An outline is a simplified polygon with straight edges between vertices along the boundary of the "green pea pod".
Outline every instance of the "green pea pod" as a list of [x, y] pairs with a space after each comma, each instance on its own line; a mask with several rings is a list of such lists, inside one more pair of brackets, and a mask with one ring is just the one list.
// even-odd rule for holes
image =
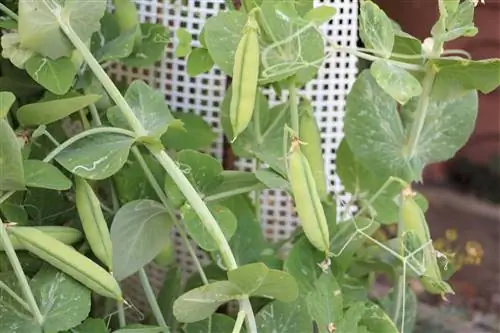
[[312, 105], [307, 99], [303, 98], [299, 105], [300, 123], [299, 121], [300, 134], [299, 136], [301, 141], [305, 143], [301, 148], [302, 151], [309, 163], [320, 199], [323, 200], [328, 197], [327, 184], [324, 160], [322, 150], [322, 145], [321, 141], [320, 130], [314, 117]]
[[[9, 228], [21, 230], [26, 229], [37, 229], [66, 244], [71, 245], [76, 243], [82, 239], [82, 233], [77, 229], [69, 227], [61, 226], [12, 226]], [[15, 237], [11, 237], [11, 242], [15, 250], [26, 250], [23, 245]], [[2, 245], [0, 241], [0, 251], [4, 250], [3, 243]]]
[[307, 160], [301, 150], [298, 141], [296, 140], [292, 142], [292, 148], [289, 157], [287, 167], [288, 177], [294, 198], [297, 213], [305, 234], [311, 244], [321, 251], [327, 253], [329, 249], [330, 239], [326, 217], [320, 200], [311, 169]]
[[134, 2], [130, 0], [113, 0], [113, 4], [115, 8], [114, 14], [121, 33], [124, 33], [136, 28], [135, 39], [135, 46], [139, 46], [142, 41], [142, 33], [140, 27], [139, 13]]
[[78, 211], [84, 232], [89, 245], [95, 256], [111, 270], [112, 268], [112, 244], [109, 231], [108, 226], [101, 209], [99, 200], [95, 194], [91, 186], [82, 177], [75, 177], [76, 206]]
[[8, 228], [9, 235], [10, 233], [31, 253], [62, 271], [100, 295], [118, 300], [123, 301], [122, 292], [118, 283], [113, 276], [97, 264], [71, 247], [35, 228]]
[[246, 129], [252, 118], [258, 86], [259, 64], [260, 54], [258, 34], [258, 25], [252, 12], [249, 16], [244, 31], [242, 39], [239, 42], [235, 55], [232, 80], [232, 96], [230, 104], [230, 119], [233, 131], [234, 139]]
[[420, 279], [423, 285], [429, 293], [438, 294], [443, 295], [447, 293], [454, 293], [453, 289], [443, 280], [433, 245], [428, 243], [431, 241], [430, 234], [425, 216], [421, 208], [414, 199], [415, 193], [406, 189], [402, 194], [400, 213], [402, 232], [403, 236], [408, 233], [412, 234], [412, 238], [416, 239], [414, 248], [408, 250], [414, 251], [426, 244], [422, 251], [423, 255], [424, 272]]

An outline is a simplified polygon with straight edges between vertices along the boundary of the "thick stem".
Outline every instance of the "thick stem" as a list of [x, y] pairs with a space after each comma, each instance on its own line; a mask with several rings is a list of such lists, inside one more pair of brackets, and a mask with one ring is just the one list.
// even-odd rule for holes
[[239, 311], [237, 317], [232, 333], [240, 333], [244, 322], [245, 316], [245, 312], [243, 311]]
[[31, 290], [27, 279], [25, 275], [20, 262], [16, 254], [9, 237], [7, 233], [6, 227], [0, 218], [0, 240], [3, 244], [4, 250], [13, 268], [21, 289], [24, 295], [26, 301], [30, 309], [30, 311], [34, 317], [37, 323], [41, 326], [44, 320], [39, 308], [37, 304], [34, 296]]
[[18, 19], [18, 15], [11, 10], [6, 6], [4, 4], [0, 3], [0, 11], [2, 11], [6, 14], [13, 19], [17, 21]]
[[124, 308], [123, 303], [124, 302], [121, 301], [117, 302], [117, 309], [118, 313], [119, 325], [120, 328], [124, 328], [126, 325], [126, 320]]
[[169, 331], [161, 310], [157, 302], [156, 297], [151, 286], [148, 277], [143, 267], [139, 271], [139, 275], [140, 281], [146, 296], [148, 302], [151, 309], [156, 320], [159, 325], [166, 328], [165, 332]]
[[298, 104], [297, 89], [295, 85], [295, 80], [291, 80], [290, 84], [289, 85], [289, 100], [290, 108], [291, 126], [292, 130], [300, 137], [299, 126], [299, 119]]
[[247, 328], [249, 332], [247, 333], [258, 333], [256, 322], [252, 307], [250, 302], [248, 298], [245, 299], [241, 300], [240, 299], [239, 305], [240, 303], [240, 307], [245, 313], [245, 319]]

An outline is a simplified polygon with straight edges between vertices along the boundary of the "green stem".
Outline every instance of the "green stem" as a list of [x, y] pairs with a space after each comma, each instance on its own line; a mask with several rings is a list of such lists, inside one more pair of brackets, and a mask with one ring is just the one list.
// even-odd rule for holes
[[0, 240], [3, 244], [4, 250], [13, 268], [17, 278], [26, 301], [35, 320], [41, 326], [43, 323], [44, 319], [37, 304], [34, 296], [31, 290], [27, 279], [25, 275], [20, 262], [16, 254], [9, 237], [7, 234], [6, 226], [0, 218]]
[[19, 18], [18, 15], [6, 6], [4, 4], [0, 3], [0, 11], [2, 11], [10, 17], [15, 20], [18, 21]]
[[408, 158], [412, 158], [414, 156], [419, 143], [420, 138], [423, 128], [427, 114], [429, 103], [431, 93], [436, 73], [432, 66], [428, 64], [425, 76], [422, 82], [422, 92], [418, 100], [415, 112], [414, 113], [415, 120], [412, 125], [408, 142]]
[[290, 108], [291, 126], [292, 130], [300, 137], [299, 126], [299, 121], [298, 102], [297, 89], [295, 85], [295, 81], [296, 80], [292, 79], [289, 85], [289, 98]]
[[90, 104], [89, 106], [89, 110], [91, 114], [94, 125], [95, 126], [97, 127], [102, 126], [102, 122], [99, 116], [99, 114], [95, 104]]
[[[395, 303], [392, 315], [392, 319], [395, 325], [397, 325], [403, 302], [404, 292], [406, 287], [405, 282], [406, 282], [406, 278], [405, 274], [398, 276], [396, 280], [395, 287]], [[403, 244], [403, 230], [402, 219], [400, 218], [398, 223], [398, 227], [397, 236], [400, 243], [401, 244], [400, 249], [400, 255], [404, 257], [405, 256]], [[404, 268], [407, 265], [406, 261], [403, 261]], [[400, 194], [400, 200], [402, 200], [403, 193]], [[400, 206], [402, 203], [400, 201]]]
[[79, 111], [79, 114], [81, 121], [83, 129], [85, 130], [89, 129], [90, 125], [90, 124], [83, 110], [81, 108]]
[[239, 311], [237, 317], [232, 333], [240, 333], [244, 322], [245, 316], [245, 312], [243, 311]]
[[56, 147], [60, 145], [60, 144], [55, 137], [53, 137], [51, 133], [46, 130], [45, 130], [43, 134], [53, 143]]
[[248, 298], [246, 298], [241, 300], [240, 299], [239, 303], [241, 310], [245, 312], [246, 325], [249, 332], [247, 333], [258, 333], [256, 322], [256, 321], [251, 304]]
[[0, 289], [2, 289], [6, 292], [15, 300], [25, 309], [29, 312], [31, 312], [31, 309], [29, 305], [8, 286], [3, 282], [0, 279]]
[[0, 196], [0, 204], [4, 203], [7, 200], [14, 194], [15, 194], [15, 191], [10, 191], [5, 193]]
[[117, 304], [118, 317], [119, 321], [119, 326], [120, 328], [124, 328], [126, 325], [126, 320], [124, 308], [123, 303], [122, 301], [118, 301]]
[[156, 297], [143, 267], [139, 271], [140, 282], [142, 286], [146, 296], [147, 300], [155, 318], [158, 324], [159, 325], [166, 328], [165, 333], [168, 332], [168, 328], [160, 308], [157, 302]]
[[77, 134], [64, 142], [45, 157], [44, 162], [49, 162], [65, 149], [74, 143], [88, 136], [96, 134], [105, 133], [113, 133], [126, 135], [131, 137], [135, 137], [135, 134], [132, 132], [124, 129], [111, 127], [102, 127], [98, 128], [93, 128]]
[[[254, 204], [256, 217], [260, 220], [261, 214], [261, 207], [260, 203], [261, 195], [260, 184], [257, 189], [254, 192]], [[261, 160], [257, 159], [255, 161], [255, 170], [259, 170], [260, 166], [260, 161]]]
[[137, 147], [133, 147], [132, 152], [138, 161], [147, 179], [167, 211], [169, 215], [184, 241], [187, 248], [197, 268], [201, 278], [204, 284], [207, 285], [208, 281], [207, 277], [199, 260], [186, 234], [182, 228], [173, 209], [170, 201], [158, 183], [151, 170], [145, 161], [142, 155]]

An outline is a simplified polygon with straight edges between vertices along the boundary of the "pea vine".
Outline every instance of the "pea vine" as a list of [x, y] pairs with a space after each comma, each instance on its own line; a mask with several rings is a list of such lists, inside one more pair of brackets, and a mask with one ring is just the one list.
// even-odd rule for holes
[[[415, 325], [417, 299], [408, 282], [418, 279], [427, 292], [444, 296], [455, 293], [449, 281], [455, 270], [445, 255], [435, 250], [425, 216], [428, 203], [411, 185], [422, 180], [423, 169], [429, 164], [450, 159], [468, 141], [476, 122], [479, 93], [487, 94], [499, 87], [500, 59], [473, 60], [464, 50], [445, 50], [448, 41], [477, 35], [473, 19], [475, 1], [437, 0], [440, 16], [424, 42], [401, 30], [373, 1], [361, 1], [359, 20], [363, 48], [344, 47], [327, 38], [321, 27], [337, 15], [334, 6], [313, 6], [313, 2], [254, 0], [242, 1], [241, 9], [226, 1], [227, 9], [207, 19], [195, 44], [186, 28], [171, 31], [160, 24], [141, 23], [135, 4], [128, 0], [112, 0], [110, 9], [106, 0], [19, 0], [0, 3], [1, 13], [0, 124], [0, 333], [105, 332], [233, 332], [410, 333]], [[115, 63], [134, 68], [154, 67], [171, 41], [176, 43], [175, 56], [186, 59], [187, 74], [196, 77], [216, 67], [232, 79], [221, 104], [221, 126], [237, 158], [255, 160], [255, 171], [224, 170], [220, 161], [207, 153], [216, 134], [200, 115], [169, 109], [163, 94], [139, 79], [126, 84], [109, 75], [108, 67]], [[300, 90], [315, 78], [327, 59], [346, 53], [370, 61], [370, 67], [359, 73], [347, 97], [343, 139], [336, 153], [336, 172], [352, 199], [346, 203], [329, 189], [314, 103]], [[289, 239], [275, 244], [265, 240], [260, 225], [260, 196], [264, 189], [282, 190], [293, 198], [300, 226]], [[175, 259], [172, 231], [178, 232], [198, 271], [185, 278]], [[135, 274], [146, 297], [147, 309], [138, 309], [123, 288]], [[382, 298], [373, 298], [369, 292], [376, 278], [385, 274], [393, 283], [393, 289]], [[158, 294], [152, 285], [146, 267], [153, 264], [167, 271]], [[397, 225], [397, 236], [386, 241], [376, 237], [376, 231], [385, 225]], [[207, 254], [212, 262], [204, 266], [197, 256], [197, 250]], [[270, 91], [283, 99], [278, 105], [269, 105]], [[286, 243], [292, 246], [285, 256], [280, 253]], [[79, 124], [79, 131], [68, 130], [68, 124]], [[127, 314], [138, 314], [141, 319], [132, 321]], [[227, 305], [238, 304], [236, 312]]]

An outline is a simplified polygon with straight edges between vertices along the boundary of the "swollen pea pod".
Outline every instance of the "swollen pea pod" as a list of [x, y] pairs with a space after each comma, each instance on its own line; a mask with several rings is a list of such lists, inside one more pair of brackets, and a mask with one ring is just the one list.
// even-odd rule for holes
[[252, 11], [249, 15], [244, 29], [243, 36], [239, 42], [235, 55], [232, 80], [232, 96], [230, 104], [230, 119], [233, 131], [234, 140], [241, 133], [246, 129], [252, 118], [258, 87], [258, 81], [260, 54], [258, 30], [258, 24]]
[[330, 239], [326, 217], [318, 193], [310, 166], [306, 158], [301, 150], [299, 141], [294, 137], [291, 147], [288, 159], [287, 168], [288, 177], [294, 198], [297, 213], [305, 234], [310, 243], [319, 250], [327, 253], [329, 249]]
[[91, 249], [95, 256], [111, 270], [112, 268], [112, 243], [107, 223], [101, 209], [99, 200], [90, 185], [82, 177], [75, 177], [76, 206], [86, 238]]
[[425, 269], [420, 279], [426, 290], [430, 293], [443, 295], [447, 293], [455, 294], [450, 285], [443, 280], [435, 251], [432, 244], [428, 244], [431, 240], [430, 234], [425, 216], [421, 208], [414, 199], [415, 193], [409, 189], [405, 189], [401, 195], [400, 216], [401, 222], [402, 234], [411, 233], [413, 238], [416, 238], [416, 242], [419, 247], [409, 250], [415, 250], [427, 244], [423, 249], [424, 267]]
[[8, 232], [14, 236], [28, 251], [70, 276], [98, 294], [121, 301], [123, 301], [122, 292], [118, 283], [113, 276], [97, 264], [71, 247], [63, 243], [39, 230], [32, 228], [28, 229], [12, 228], [7, 228]]
[[113, 4], [115, 8], [114, 14], [121, 33], [127, 32], [133, 29], [136, 29], [135, 36], [135, 46], [139, 46], [142, 41], [142, 33], [140, 27], [139, 13], [134, 2], [130, 0], [113, 0]]
[[328, 196], [323, 154], [321, 149], [322, 145], [321, 141], [320, 130], [314, 117], [312, 105], [310, 101], [305, 98], [302, 98], [299, 104], [299, 124], [300, 132], [299, 136], [301, 141], [305, 143], [301, 149], [309, 163], [320, 199], [323, 200]]
[[[21, 231], [28, 229], [35, 229], [39, 230], [52, 237], [60, 241], [65, 244], [70, 245], [74, 244], [78, 242], [82, 239], [82, 233], [77, 229], [69, 227], [61, 226], [10, 226], [11, 229], [16, 229]], [[15, 237], [10, 237], [12, 245], [15, 250], [26, 250], [23, 244], [18, 241]], [[0, 241], [0, 251], [4, 250], [3, 244]]]

